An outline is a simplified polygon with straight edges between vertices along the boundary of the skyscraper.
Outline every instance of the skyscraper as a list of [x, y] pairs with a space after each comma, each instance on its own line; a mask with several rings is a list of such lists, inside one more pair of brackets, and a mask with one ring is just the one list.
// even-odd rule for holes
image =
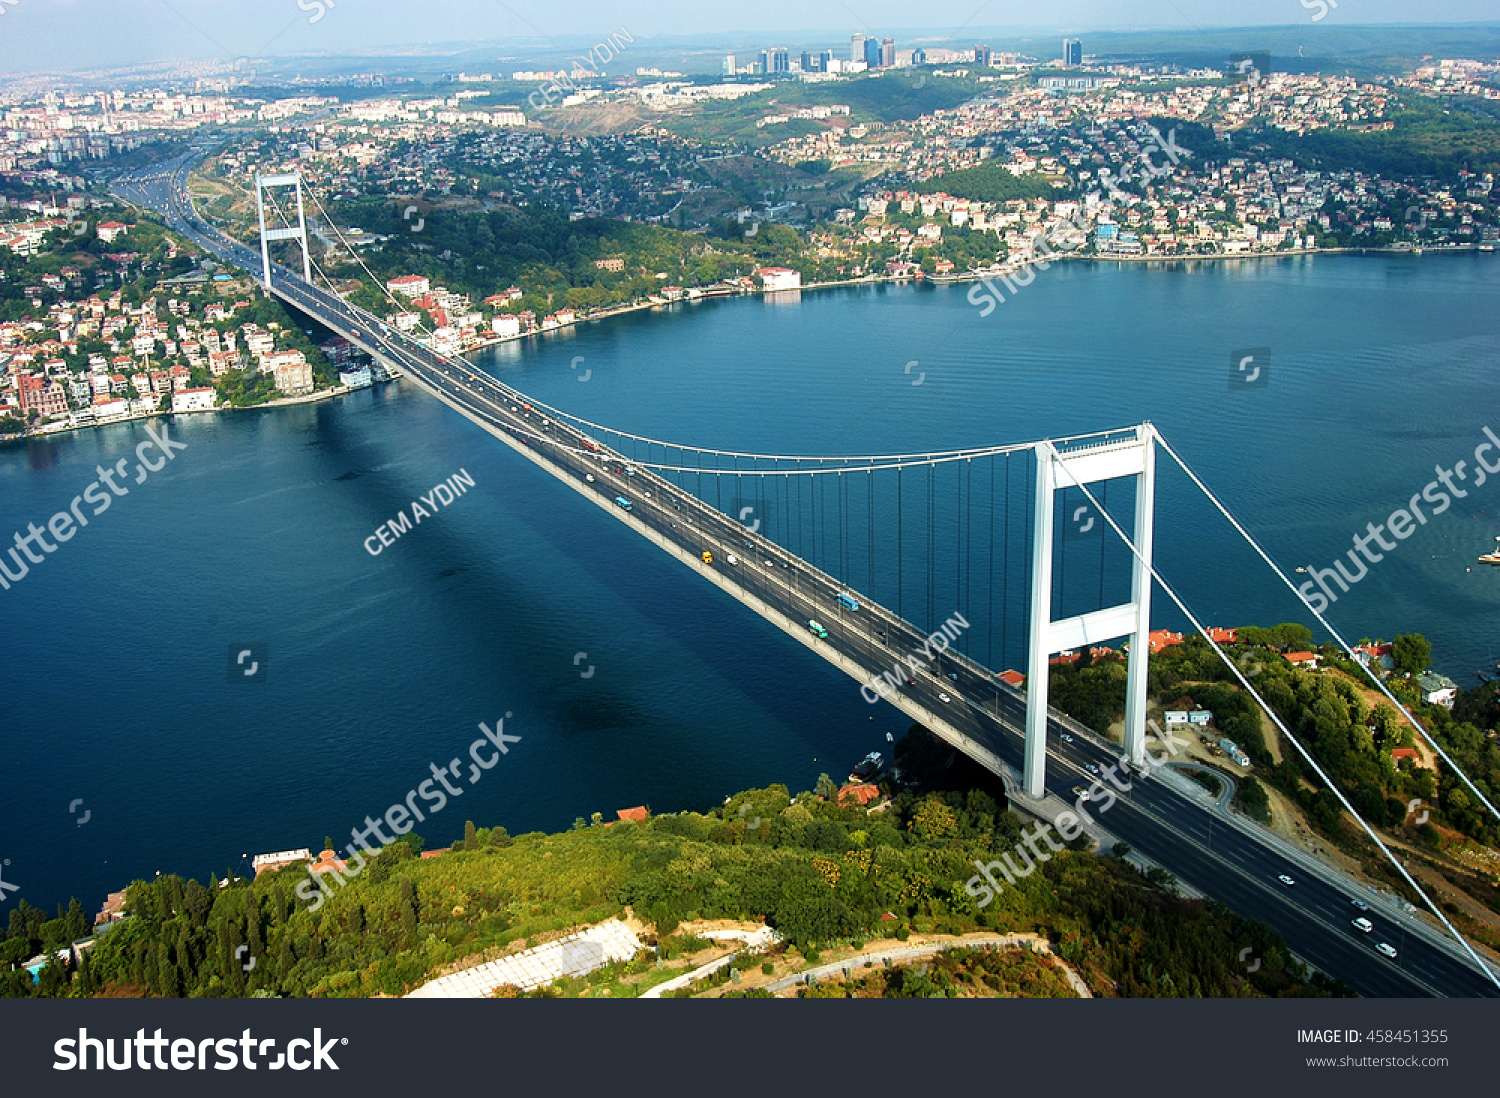
[[893, 68], [896, 64], [896, 46], [893, 38], [888, 37], [882, 40], [880, 48], [880, 67]]
[[864, 55], [863, 59], [871, 69], [879, 67], [881, 56], [881, 43], [876, 39], [871, 37], [865, 39], [863, 43]]
[[980, 44], [975, 46], [975, 65], [979, 67], [990, 67], [992, 63], [992, 52], [990, 46]]
[[773, 74], [785, 74], [790, 72], [789, 51], [783, 47], [775, 47], [767, 51], [769, 63], [766, 72]]
[[736, 60], [735, 55], [731, 53], [725, 56], [722, 63], [722, 71], [723, 75], [735, 75], [736, 71]]
[[851, 37], [850, 61], [861, 61], [866, 59], [865, 52], [865, 48], [866, 36], [861, 33], [854, 33]]
[[1065, 38], [1063, 42], [1063, 65], [1070, 68], [1080, 66], [1082, 61], [1082, 44], [1080, 39], [1072, 38]]

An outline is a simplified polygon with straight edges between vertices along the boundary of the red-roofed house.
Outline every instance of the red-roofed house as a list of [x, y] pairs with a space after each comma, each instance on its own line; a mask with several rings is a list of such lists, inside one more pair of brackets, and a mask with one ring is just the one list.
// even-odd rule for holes
[[857, 783], [846, 785], [839, 789], [835, 799], [837, 803], [843, 803], [846, 799], [851, 800], [863, 806], [878, 798], [880, 794], [878, 786], [870, 783]]
[[1311, 652], [1301, 651], [1293, 653], [1288, 653], [1285, 658], [1295, 666], [1317, 668], [1320, 656]]
[[637, 807], [617, 810], [617, 816], [620, 821], [644, 821], [648, 819], [649, 815], [647, 808], [644, 806], [635, 806]]
[[420, 853], [420, 858], [436, 858], [447, 852], [447, 848], [440, 848], [432, 850], [425, 850]]
[[1217, 627], [1208, 627], [1206, 631], [1206, 636], [1211, 640], [1218, 644], [1232, 643], [1236, 640], [1237, 629], [1225, 629]]
[[1166, 630], [1154, 630], [1149, 635], [1149, 645], [1151, 653], [1157, 653], [1166, 647], [1181, 644], [1183, 639], [1182, 634]]
[[1007, 669], [998, 676], [999, 679], [1011, 686], [1016, 687], [1022, 686], [1025, 680], [1022, 674], [1012, 669]]
[[312, 863], [308, 868], [312, 873], [325, 873], [331, 870], [340, 873], [344, 870], [346, 865], [345, 861], [336, 857], [336, 852], [331, 849], [320, 851], [318, 860]]
[[1397, 747], [1392, 750], [1391, 754], [1394, 761], [1398, 763], [1404, 759], [1411, 759], [1420, 761], [1420, 756], [1418, 752], [1415, 748], [1403, 747]]

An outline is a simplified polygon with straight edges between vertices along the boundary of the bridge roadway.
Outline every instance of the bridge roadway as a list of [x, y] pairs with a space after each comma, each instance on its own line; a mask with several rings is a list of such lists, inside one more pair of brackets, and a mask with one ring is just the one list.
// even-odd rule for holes
[[[414, 382], [758, 612], [862, 683], [899, 663], [906, 653], [920, 658], [925, 636], [917, 627], [859, 596], [860, 611], [849, 613], [833, 597], [843, 588], [830, 576], [581, 432], [534, 409], [525, 396], [458, 359], [444, 360], [380, 320], [276, 267], [273, 293], [367, 351], [397, 365]], [[1492, 997], [1497, 990], [1439, 929], [1398, 911], [1325, 864], [1291, 856], [1252, 826], [1226, 821], [1210, 807], [1159, 779], [1136, 776], [1114, 805], [1097, 817], [1100, 825], [1176, 876], [1241, 913], [1275, 927], [1294, 953], [1370, 997]], [[1025, 697], [973, 662], [950, 652], [910, 676], [913, 680], [893, 702], [906, 713], [999, 774], [1022, 770]], [[228, 263], [258, 273], [260, 255], [198, 220], [184, 196], [190, 155], [115, 184], [118, 196], [164, 213], [172, 228]], [[1072, 804], [1071, 788], [1095, 781], [1087, 768], [1117, 761], [1120, 750], [1054, 711], [1049, 722], [1049, 792]], [[1355, 895], [1369, 902], [1374, 931], [1365, 935], [1352, 927]], [[1398, 958], [1388, 960], [1373, 948], [1381, 940], [1398, 947]], [[828, 639], [818, 640], [806, 627], [810, 618], [827, 627]], [[628, 511], [613, 502], [618, 495], [632, 502]], [[715, 557], [712, 566], [699, 559], [705, 549]], [[1278, 882], [1282, 873], [1296, 880], [1291, 887]]]

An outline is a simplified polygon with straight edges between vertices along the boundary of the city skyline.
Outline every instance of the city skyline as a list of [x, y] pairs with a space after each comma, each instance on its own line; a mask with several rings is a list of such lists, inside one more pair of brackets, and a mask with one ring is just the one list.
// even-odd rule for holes
[[1239, 5], [1217, 0], [1196, 6], [1190, 18], [1172, 5], [1130, 0], [1099, 4], [1071, 0], [1040, 11], [1014, 0], [984, 3], [947, 0], [923, 8], [924, 22], [916, 23], [910, 7], [880, 0], [851, 7], [796, 5], [779, 0], [749, 8], [721, 3], [652, 5], [588, 1], [563, 8], [464, 0], [413, 17], [411, 7], [388, 0], [362, 1], [357, 16], [334, 0], [264, 0], [252, 5], [232, 5], [219, 0], [178, 0], [162, 5], [133, 0], [106, 5], [100, 0], [21, 0], [0, 10], [0, 54], [7, 72], [50, 70], [76, 71], [157, 61], [244, 57], [312, 55], [326, 58], [372, 52], [419, 54], [488, 46], [534, 52], [564, 48], [622, 27], [664, 49], [715, 48], [738, 36], [772, 34], [800, 47], [814, 39], [848, 42], [851, 32], [918, 43], [1014, 35], [1057, 37], [1144, 30], [1212, 31], [1237, 27], [1303, 26], [1315, 31], [1341, 26], [1494, 24], [1494, 9], [1480, 0], [1451, 0], [1420, 6], [1405, 0], [1379, 0], [1336, 8], [1322, 0], [1258, 0]]

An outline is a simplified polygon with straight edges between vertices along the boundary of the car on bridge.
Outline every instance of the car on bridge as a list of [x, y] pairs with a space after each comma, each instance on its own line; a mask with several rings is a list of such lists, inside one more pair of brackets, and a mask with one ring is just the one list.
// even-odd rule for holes
[[712, 564], [714, 559], [711, 551], [704, 550], [701, 554], [701, 558], [705, 564]]
[[1277, 879], [1284, 885], [1290, 887], [1295, 885], [1294, 879], [1285, 874], [1279, 874]]
[[844, 608], [852, 612], [858, 611], [860, 607], [858, 601], [848, 594], [840, 591], [836, 596], [836, 601]]
[[1368, 918], [1361, 916], [1351, 921], [1351, 925], [1361, 932], [1368, 934], [1373, 930], [1373, 925]]
[[1388, 943], [1379, 942], [1376, 947], [1378, 951], [1388, 958], [1395, 959], [1398, 955], [1398, 951]]
[[625, 497], [621, 496], [616, 496], [614, 502], [623, 509], [628, 512], [633, 510], [633, 505], [631, 501]]
[[825, 627], [815, 620], [810, 619], [807, 624], [807, 628], [818, 638], [823, 640], [827, 640], [829, 635]]

